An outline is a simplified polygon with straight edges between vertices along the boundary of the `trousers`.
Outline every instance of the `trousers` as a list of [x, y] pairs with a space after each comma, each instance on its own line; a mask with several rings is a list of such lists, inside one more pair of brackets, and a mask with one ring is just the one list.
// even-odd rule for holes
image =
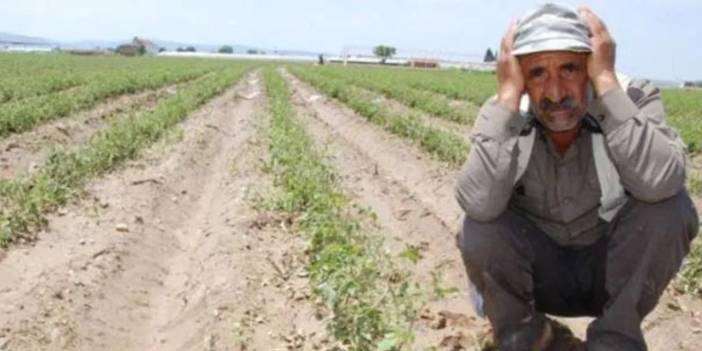
[[665, 288], [679, 269], [693, 239], [699, 230], [698, 214], [687, 192], [683, 190], [674, 197], [655, 203], [647, 203], [631, 198], [609, 223], [602, 222], [602, 236], [594, 244], [582, 247], [560, 246], [522, 215], [509, 208], [493, 221], [481, 222], [466, 218], [456, 240], [469, 278], [483, 298], [484, 311], [492, 326], [499, 351], [524, 351], [534, 337], [535, 323], [542, 321], [545, 314], [557, 316], [595, 316], [587, 331], [587, 350], [592, 351], [625, 350], [640, 351], [647, 350], [641, 327], [644, 317], [654, 309]]

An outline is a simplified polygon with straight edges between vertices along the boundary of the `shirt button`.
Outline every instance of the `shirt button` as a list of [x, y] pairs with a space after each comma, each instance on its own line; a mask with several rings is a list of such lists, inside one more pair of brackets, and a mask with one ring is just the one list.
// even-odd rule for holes
[[602, 122], [600, 121], [604, 121], [605, 117], [605, 115], [604, 114], [600, 114], [597, 116], [599, 121]]

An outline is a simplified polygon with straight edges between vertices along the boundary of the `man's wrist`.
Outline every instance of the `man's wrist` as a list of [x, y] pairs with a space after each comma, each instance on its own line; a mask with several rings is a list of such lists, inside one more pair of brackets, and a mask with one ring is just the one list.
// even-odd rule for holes
[[500, 91], [497, 98], [497, 103], [501, 105], [506, 108], [512, 112], [516, 112], [518, 111], [521, 98], [521, 94], [517, 93], [513, 91]]
[[611, 72], [607, 72], [599, 75], [592, 80], [592, 83], [596, 92], [598, 96], [602, 96], [609, 91], [619, 86], [619, 83], [615, 73]]

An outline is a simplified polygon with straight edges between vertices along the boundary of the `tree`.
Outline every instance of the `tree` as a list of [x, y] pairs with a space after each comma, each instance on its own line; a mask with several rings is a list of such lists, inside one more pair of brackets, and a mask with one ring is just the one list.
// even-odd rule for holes
[[164, 47], [160, 47], [158, 51], [159, 52], [165, 52], [166, 50], [166, 48]]
[[218, 51], [219, 53], [232, 54], [234, 51], [232, 46], [228, 45], [224, 45], [220, 47]]
[[492, 62], [496, 61], [496, 56], [495, 56], [490, 48], [488, 48], [485, 54], [484, 58], [484, 62]]
[[193, 46], [189, 46], [184, 49], [185, 52], [195, 52], [197, 51]]
[[385, 61], [396, 53], [396, 48], [389, 46], [381, 45], [377, 45], [373, 50], [374, 55], [375, 55], [381, 58], [381, 63], [385, 64]]
[[258, 50], [254, 49], [247, 49], [247, 54], [258, 54]]

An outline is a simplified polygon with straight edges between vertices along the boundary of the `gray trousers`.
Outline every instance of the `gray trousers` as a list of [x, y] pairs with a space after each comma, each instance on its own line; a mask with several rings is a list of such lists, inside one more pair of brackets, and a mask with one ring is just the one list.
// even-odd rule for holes
[[544, 321], [543, 314], [562, 316], [591, 316], [596, 318], [587, 329], [587, 346], [589, 351], [620, 350], [647, 350], [641, 327], [642, 319], [654, 309], [664, 289], [679, 269], [683, 258], [689, 251], [691, 241], [699, 230], [699, 220], [694, 205], [685, 190], [672, 198], [655, 203], [646, 203], [631, 198], [611, 222], [603, 225], [603, 234], [600, 240], [590, 246], [575, 248], [560, 246], [528, 220], [509, 208], [492, 222], [479, 222], [466, 218], [457, 239], [469, 278], [483, 297], [485, 312], [492, 325], [500, 351], [522, 351], [528, 349], [540, 328], [535, 325]]

